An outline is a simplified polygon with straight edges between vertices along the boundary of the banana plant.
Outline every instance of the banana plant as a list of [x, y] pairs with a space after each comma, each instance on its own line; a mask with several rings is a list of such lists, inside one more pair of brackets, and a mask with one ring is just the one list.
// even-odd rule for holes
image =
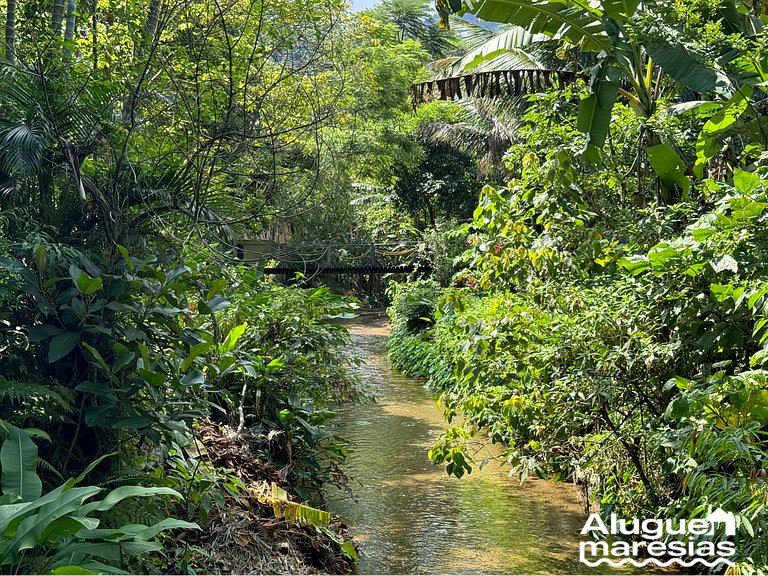
[[[487, 21], [521, 26], [530, 36], [518, 34], [502, 43], [501, 38], [483, 48], [477, 49], [464, 63], [465, 71], [497, 58], [506, 50], [536, 45], [540, 36], [565, 41], [583, 51], [597, 54], [596, 64], [591, 71], [590, 94], [581, 101], [578, 118], [578, 128], [590, 136], [583, 156], [595, 164], [601, 160], [601, 150], [607, 139], [613, 106], [620, 95], [632, 104], [641, 120], [640, 154], [651, 148], [649, 162], [664, 183], [678, 185], [685, 194], [690, 186], [690, 178], [684, 173], [688, 167], [675, 150], [661, 144], [659, 137], [647, 126], [668, 83], [663, 80], [668, 77], [687, 89], [697, 93], [728, 100], [741, 93], [743, 99], [742, 78], [729, 78], [717, 67], [700, 61], [682, 39], [679, 31], [668, 26], [652, 3], [642, 3], [638, 0], [556, 0], [467, 0], [459, 7], [457, 2], [437, 1], [437, 8], [447, 25], [447, 15], [454, 11], [460, 15], [469, 13]], [[739, 0], [727, 0], [721, 4], [718, 14], [729, 31], [749, 37], [762, 30], [762, 19], [748, 13]], [[697, 167], [710, 158], [716, 146], [710, 129], [701, 143]], [[724, 61], [733, 63], [737, 55], [729, 54]], [[641, 34], [637, 24], [640, 20], [645, 24]], [[732, 111], [733, 107], [725, 102], [724, 109]]]
[[166, 496], [182, 500], [182, 495], [172, 489], [159, 487], [124, 486], [111, 490], [101, 499], [95, 498], [105, 490], [96, 486], [77, 486], [93, 468], [110, 454], [92, 463], [78, 478], [72, 478], [49, 492], [43, 493], [41, 481], [36, 472], [38, 462], [37, 447], [27, 432], [15, 427], [9, 427], [9, 432], [0, 449], [0, 484], [2, 491], [0, 498], [0, 571], [14, 573], [47, 572], [64, 574], [123, 573], [121, 565], [125, 557], [162, 550], [162, 545], [155, 539], [162, 532], [175, 529], [200, 529], [196, 524], [172, 518], [163, 519], [153, 525], [131, 524], [116, 528], [100, 528], [101, 520], [98, 514], [107, 512], [125, 499]]

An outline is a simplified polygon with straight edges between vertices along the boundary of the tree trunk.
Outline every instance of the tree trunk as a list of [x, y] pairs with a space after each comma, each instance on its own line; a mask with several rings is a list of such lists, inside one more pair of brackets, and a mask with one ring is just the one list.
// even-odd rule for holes
[[[149, 0], [148, 14], [144, 29], [144, 34], [138, 52], [138, 60], [136, 64], [140, 67], [146, 64], [145, 60], [149, 58], [150, 50], [156, 36], [162, 2], [162, 0]], [[122, 118], [123, 123], [126, 127], [132, 125], [138, 101], [139, 89], [134, 89], [126, 99], [123, 107]]]
[[64, 17], [64, 12], [65, 0], [54, 0], [54, 3], [52, 17], [52, 25], [51, 23], [52, 30], [55, 36], [59, 36], [61, 33], [61, 28]]
[[66, 17], [66, 21], [64, 39], [65, 41], [69, 41], [73, 40], [74, 36], [75, 27], [76, 19], [76, 0], [68, 0]]
[[97, 8], [98, 0], [92, 0], [91, 28], [92, 42], [92, 65], [94, 72], [98, 69], [98, 64], [99, 60], [98, 55], [98, 23]]
[[145, 26], [144, 35], [144, 45], [145, 47], [150, 45], [156, 33], [158, 23], [161, 4], [161, 0], [150, 0], [148, 14]]
[[[68, 0], [67, 7], [65, 27], [64, 38], [65, 42], [72, 41], [74, 38], [76, 19], [76, 0]], [[69, 48], [65, 46], [64, 53], [64, 60], [69, 61], [71, 56]]]
[[16, 12], [16, 0], [7, 0], [7, 9], [5, 27], [5, 62], [10, 65], [15, 65], [15, 34]]

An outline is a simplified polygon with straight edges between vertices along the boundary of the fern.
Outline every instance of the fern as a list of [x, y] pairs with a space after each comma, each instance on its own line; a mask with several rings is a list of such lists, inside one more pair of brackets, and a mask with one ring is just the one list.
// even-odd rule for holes
[[17, 380], [9, 380], [0, 376], [0, 417], [15, 423], [29, 418], [38, 419], [43, 418], [55, 420], [61, 420], [64, 415], [72, 413], [74, 409], [74, 396], [71, 390], [59, 385]]

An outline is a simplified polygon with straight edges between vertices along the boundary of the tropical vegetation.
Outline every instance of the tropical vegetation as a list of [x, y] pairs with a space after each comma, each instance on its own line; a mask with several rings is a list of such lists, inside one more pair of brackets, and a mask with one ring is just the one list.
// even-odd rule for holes
[[[474, 97], [511, 98], [515, 80], [547, 73], [577, 72], [567, 85], [518, 95], [517, 127], [503, 159], [508, 179], [484, 186], [472, 218], [456, 230], [470, 246], [455, 262], [457, 271], [450, 283], [419, 282], [392, 286], [390, 357], [399, 369], [424, 378], [437, 393], [451, 426], [431, 450], [431, 458], [459, 478], [485, 463], [473, 458], [473, 438], [481, 434], [506, 447], [504, 458], [513, 473], [578, 482], [587, 501], [606, 517], [698, 518], [719, 507], [735, 513], [737, 528], [736, 570], [763, 572], [768, 566], [765, 496], [765, 234], [766, 182], [763, 98], [763, 8], [739, 2], [665, 4], [628, 2], [514, 2], [487, 0], [442, 8], [505, 24], [483, 46], [414, 89], [418, 100], [451, 96], [450, 83], [482, 82], [496, 74], [496, 89], [475, 87]], [[535, 57], [550, 54], [554, 43], [559, 62]]]
[[[449, 423], [429, 455], [458, 478], [481, 466], [471, 447], [479, 436], [501, 445], [510, 473], [576, 482], [588, 505], [604, 515], [699, 518], [720, 507], [737, 515], [738, 571], [768, 571], [765, 434], [768, 423], [768, 254], [765, 84], [768, 80], [763, 3], [741, 0], [684, 0], [675, 3], [628, 0], [437, 0], [388, 0], [360, 12], [337, 0], [137, 2], [5, 0], [0, 81], [0, 572], [18, 573], [184, 573], [288, 570], [280, 545], [288, 539], [293, 571], [350, 572], [357, 552], [325, 508], [324, 486], [346, 484], [343, 462], [350, 448], [334, 426], [334, 405], [367, 394], [348, 368], [356, 362], [344, 324], [361, 301], [391, 304], [390, 358], [401, 371], [427, 379]], [[265, 275], [281, 262], [247, 255], [242, 243], [279, 238], [295, 244], [387, 244], [415, 270], [374, 283], [369, 276]]]

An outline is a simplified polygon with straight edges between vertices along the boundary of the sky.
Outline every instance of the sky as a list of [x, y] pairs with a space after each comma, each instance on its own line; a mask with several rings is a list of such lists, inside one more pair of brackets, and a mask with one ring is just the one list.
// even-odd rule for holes
[[371, 7], [375, 4], [379, 2], [379, 0], [352, 0], [352, 11], [358, 11], [363, 10]]

